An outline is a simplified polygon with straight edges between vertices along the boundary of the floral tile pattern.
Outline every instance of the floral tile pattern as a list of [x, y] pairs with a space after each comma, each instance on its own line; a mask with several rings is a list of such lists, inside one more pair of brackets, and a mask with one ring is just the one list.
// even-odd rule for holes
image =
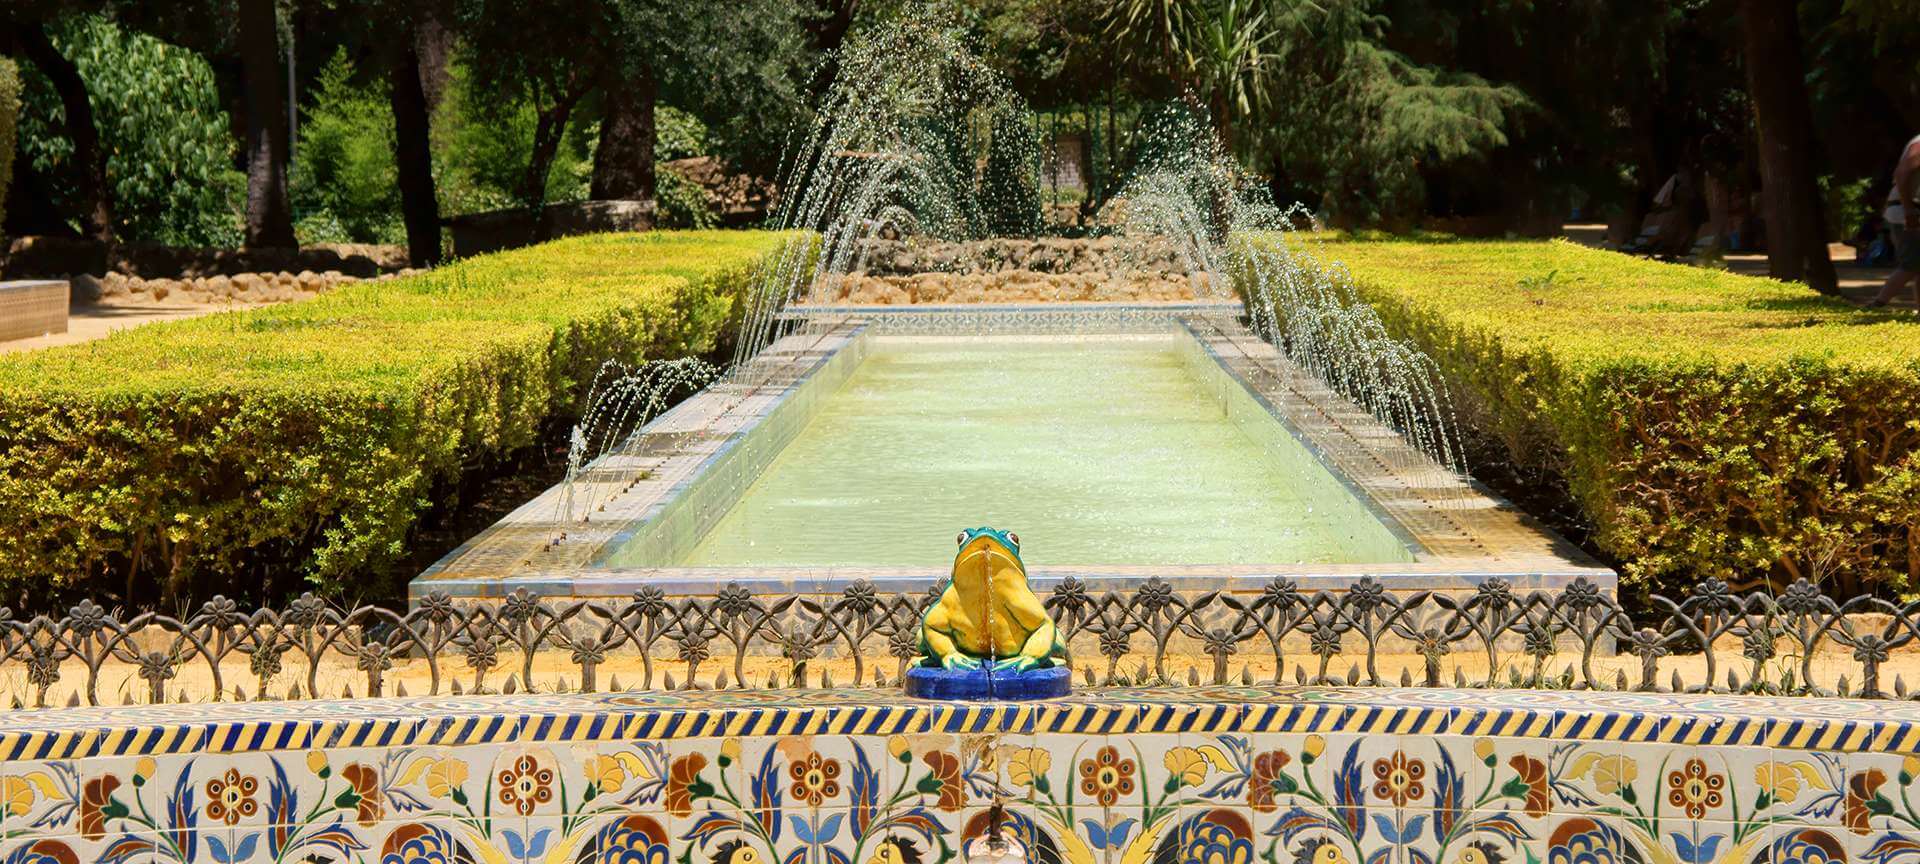
[[[177, 708], [166, 721], [201, 730], [191, 735], [120, 734], [166, 725], [136, 712], [16, 712], [0, 732], [73, 757], [0, 762], [0, 864], [331, 862], [335, 864], [913, 864], [958, 861], [1006, 804], [1001, 828], [1036, 862], [1087, 864], [1920, 864], [1920, 754], [1901, 746], [1916, 715], [1904, 706], [1799, 700], [1772, 714], [1766, 700], [1601, 697], [1591, 694], [1233, 688], [1229, 691], [1145, 690], [1015, 706], [932, 705], [838, 693], [812, 694], [800, 712], [762, 694], [479, 697], [346, 708], [328, 703]], [[66, 736], [87, 736], [86, 748], [65, 746]]]

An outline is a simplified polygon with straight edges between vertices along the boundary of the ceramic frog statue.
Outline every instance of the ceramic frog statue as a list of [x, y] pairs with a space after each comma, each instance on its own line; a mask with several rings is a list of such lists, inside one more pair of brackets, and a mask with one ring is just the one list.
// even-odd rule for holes
[[994, 670], [1021, 671], [1050, 668], [1064, 661], [1066, 650], [1054, 623], [1031, 588], [1020, 554], [1017, 534], [983, 527], [960, 532], [950, 583], [924, 616], [921, 634], [922, 664], [952, 670], [980, 669], [990, 661]]

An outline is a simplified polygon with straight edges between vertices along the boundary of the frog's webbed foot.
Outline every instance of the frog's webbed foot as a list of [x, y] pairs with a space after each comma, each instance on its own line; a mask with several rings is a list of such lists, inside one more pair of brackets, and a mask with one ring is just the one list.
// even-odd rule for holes
[[981, 665], [980, 660], [955, 651], [941, 659], [941, 666], [948, 671], [966, 671], [979, 669]]
[[1039, 662], [1038, 658], [1023, 655], [998, 661], [994, 665], [994, 670], [999, 671], [1024, 672], [1037, 668]]

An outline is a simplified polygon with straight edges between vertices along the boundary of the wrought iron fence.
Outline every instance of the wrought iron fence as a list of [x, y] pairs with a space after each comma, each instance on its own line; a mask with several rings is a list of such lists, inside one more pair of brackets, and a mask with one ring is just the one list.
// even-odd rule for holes
[[[673, 599], [649, 587], [619, 601], [544, 601], [521, 591], [495, 602], [464, 604], [436, 594], [403, 611], [375, 606], [341, 609], [308, 594], [283, 607], [244, 611], [219, 596], [184, 618], [146, 612], [123, 618], [88, 600], [59, 617], [18, 618], [0, 608], [0, 699], [31, 706], [348, 696], [417, 695], [532, 689], [581, 692], [665, 688], [890, 686], [918, 653], [918, 622], [936, 594], [883, 594], [861, 582], [836, 595], [765, 595], [731, 584], [714, 596]], [[1655, 596], [1634, 612], [1584, 579], [1558, 591], [1519, 591], [1497, 578], [1467, 591], [1397, 593], [1368, 578], [1344, 590], [1307, 592], [1280, 578], [1252, 592], [1184, 592], [1157, 578], [1129, 590], [1095, 591], [1071, 578], [1057, 585], [1045, 601], [1068, 640], [1076, 677], [1092, 686], [1274, 684], [1451, 687], [1520, 687], [1908, 698], [1903, 678], [1886, 683], [1887, 666], [1919, 661], [1920, 605], [1859, 596], [1840, 602], [1803, 580], [1778, 593], [1735, 593], [1718, 580], [1703, 581], [1684, 599]]]

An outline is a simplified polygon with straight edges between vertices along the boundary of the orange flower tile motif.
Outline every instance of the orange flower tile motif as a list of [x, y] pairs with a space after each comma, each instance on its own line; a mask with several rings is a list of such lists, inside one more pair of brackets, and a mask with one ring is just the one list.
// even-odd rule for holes
[[1257, 812], [1266, 813], [1274, 812], [1278, 807], [1276, 799], [1277, 784], [1283, 769], [1289, 764], [1291, 757], [1283, 751], [1273, 750], [1257, 755], [1252, 762], [1253, 769], [1248, 781], [1248, 805]]
[[1692, 757], [1686, 761], [1682, 769], [1669, 772], [1667, 777], [1668, 803], [1677, 808], [1681, 808], [1690, 819], [1698, 820], [1704, 818], [1710, 810], [1720, 807], [1724, 802], [1725, 776], [1710, 772], [1704, 760]]
[[1879, 789], [1887, 780], [1885, 773], [1878, 768], [1852, 774], [1848, 779], [1847, 791], [1843, 804], [1843, 822], [1846, 828], [1856, 834], [1865, 836], [1871, 832], [1870, 818], [1873, 814], [1873, 804], [1879, 797]]
[[928, 783], [922, 785], [923, 790], [929, 785], [938, 786], [932, 790], [938, 794], [937, 808], [947, 812], [959, 812], [966, 804], [966, 789], [959, 757], [949, 752], [936, 750], [925, 753], [922, 760], [929, 766]]
[[254, 797], [258, 790], [258, 781], [250, 776], [244, 776], [236, 769], [230, 768], [220, 777], [208, 780], [205, 787], [208, 800], [205, 809], [206, 816], [211, 820], [231, 826], [257, 813], [259, 807]]
[[692, 753], [675, 759], [671, 764], [664, 796], [667, 812], [674, 817], [686, 817], [692, 812], [692, 805], [695, 795], [695, 787], [700, 773], [707, 765], [706, 755], [699, 753]]
[[91, 840], [98, 840], [106, 834], [107, 808], [111, 805], [113, 793], [122, 782], [116, 777], [110, 774], [86, 781], [79, 807], [79, 824], [81, 837]]
[[509, 768], [501, 771], [498, 776], [498, 798], [502, 804], [510, 807], [521, 816], [531, 815], [537, 806], [553, 800], [553, 785], [555, 777], [553, 769], [541, 766], [534, 756], [527, 754], [517, 758]]
[[1093, 757], [1081, 760], [1078, 766], [1081, 792], [1098, 801], [1102, 807], [1113, 807], [1121, 798], [1132, 794], [1136, 788], [1135, 775], [1138, 768], [1132, 759], [1122, 758], [1115, 747], [1109, 745], [1100, 747]]
[[804, 758], [790, 762], [791, 793], [795, 799], [812, 807], [820, 807], [824, 802], [838, 797], [840, 793], [839, 777], [841, 768], [838, 760], [823, 757], [817, 752], [809, 751]]
[[1548, 768], [1542, 760], [1524, 755], [1516, 755], [1508, 763], [1516, 773], [1516, 781], [1524, 790], [1522, 794], [1524, 813], [1533, 818], [1539, 818], [1549, 814], [1551, 807]]
[[1425, 794], [1426, 767], [1420, 759], [1408, 757], [1404, 751], [1395, 751], [1392, 756], [1374, 760], [1372, 771], [1375, 781], [1373, 788], [1374, 798], [1392, 802], [1395, 807], [1404, 807], [1421, 799]]
[[381, 820], [383, 813], [383, 802], [378, 773], [373, 767], [360, 763], [352, 763], [342, 770], [341, 776], [350, 786], [354, 794], [355, 822], [364, 827], [371, 827]]

